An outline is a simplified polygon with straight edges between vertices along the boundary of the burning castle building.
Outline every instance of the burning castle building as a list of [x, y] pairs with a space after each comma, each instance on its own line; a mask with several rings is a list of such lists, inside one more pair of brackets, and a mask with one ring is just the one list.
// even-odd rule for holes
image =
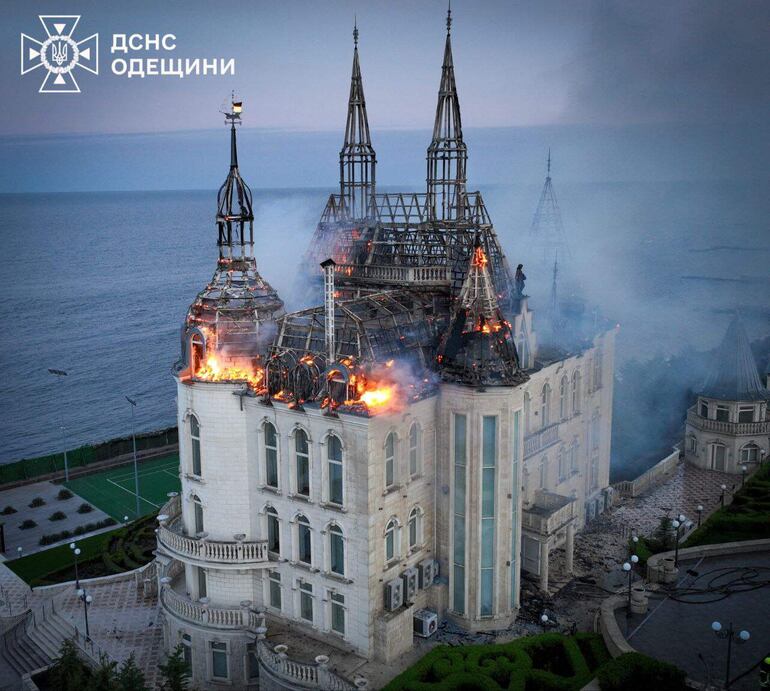
[[303, 264], [313, 297], [325, 296], [322, 305], [284, 315], [282, 301], [257, 271], [253, 250], [251, 194], [237, 171], [236, 132], [240, 103], [226, 116], [231, 130], [231, 164], [218, 207], [219, 260], [213, 280], [192, 304], [183, 329], [182, 357], [176, 367], [182, 491], [162, 509], [158, 534], [160, 595], [167, 649], [182, 643], [196, 686], [205, 687], [224, 681], [243, 687], [267, 676], [282, 687], [348, 688], [323, 665], [290, 665], [265, 642], [265, 629], [279, 622], [364, 658], [393, 661], [411, 647], [413, 634], [430, 635], [442, 619], [470, 630], [507, 628], [519, 610], [521, 573], [535, 577], [547, 589], [550, 550], [564, 545], [570, 570], [574, 533], [604, 509], [608, 491], [614, 331], [595, 333], [570, 351], [549, 354], [539, 347], [527, 295], [515, 281], [480, 194], [466, 189], [466, 160], [448, 22], [434, 133], [427, 151], [427, 190], [423, 193], [381, 193], [376, 190], [376, 156], [370, 138], [356, 32], [345, 141], [340, 154], [340, 191], [329, 198]]

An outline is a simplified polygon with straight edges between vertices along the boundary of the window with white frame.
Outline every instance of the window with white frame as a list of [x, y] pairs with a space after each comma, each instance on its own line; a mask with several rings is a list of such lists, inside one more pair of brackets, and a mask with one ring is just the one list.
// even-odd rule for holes
[[183, 658], [186, 670], [191, 674], [193, 661], [192, 656], [192, 642], [191, 635], [186, 633], [181, 635], [181, 642], [183, 654]]
[[269, 591], [268, 596], [268, 600], [270, 607], [278, 610], [282, 610], [282, 593], [281, 574], [276, 571], [270, 571], [268, 577], [268, 587]]
[[562, 444], [557, 451], [558, 469], [559, 481], [564, 481], [568, 474], [568, 460], [566, 450]]
[[581, 407], [580, 399], [581, 395], [581, 379], [582, 379], [580, 371], [577, 369], [573, 372], [572, 379], [572, 410], [573, 414], [579, 414]]
[[294, 437], [295, 460], [296, 485], [295, 490], [297, 495], [305, 497], [310, 497], [310, 461], [308, 437], [306, 432], [302, 429], [298, 428], [295, 432]]
[[697, 438], [693, 435], [688, 436], [688, 451], [691, 453], [697, 453]]
[[202, 476], [200, 432], [200, 427], [198, 419], [195, 415], [190, 415], [189, 420], [191, 450], [192, 470], [192, 474], [196, 476]]
[[739, 406], [738, 411], [738, 423], [749, 423], [754, 422], [755, 408], [752, 404], [752, 406]]
[[224, 642], [217, 642], [213, 641], [210, 643], [211, 659], [211, 674], [214, 679], [227, 679], [229, 675], [228, 668], [228, 657], [227, 644]]
[[524, 397], [524, 419], [525, 433], [529, 434], [531, 430], [531, 396], [529, 392], [525, 392]]
[[267, 524], [268, 551], [280, 556], [280, 523], [276, 509], [272, 507], [268, 507], [265, 509]]
[[312, 565], [312, 541], [310, 524], [308, 520], [305, 516], [300, 514], [296, 519], [297, 531], [297, 539], [298, 561], [308, 565]]
[[539, 466], [539, 489], [545, 489], [547, 482], [547, 466], [548, 460], [546, 455], [541, 460]]
[[397, 521], [395, 518], [391, 518], [386, 525], [384, 541], [385, 547], [385, 560], [387, 564], [399, 558], [400, 554], [399, 535], [399, 526]]
[[313, 588], [312, 584], [300, 580], [299, 586], [300, 598], [300, 617], [307, 622], [313, 623], [314, 619], [314, 603]]
[[699, 416], [703, 418], [709, 418], [709, 407], [706, 401], [701, 400], [699, 404]]
[[196, 494], [191, 495], [191, 500], [193, 504], [194, 516], [194, 533], [197, 534], [204, 532], [204, 523], [203, 508], [201, 500]]
[[566, 375], [563, 375], [560, 381], [559, 388], [559, 416], [560, 420], [565, 420], [568, 415], [568, 380]]
[[716, 421], [726, 422], [730, 421], [729, 420], [729, 407], [722, 405], [716, 405]]
[[408, 522], [408, 528], [409, 548], [413, 549], [422, 544], [423, 540], [422, 531], [423, 527], [423, 513], [420, 507], [414, 507], [410, 512]]
[[329, 572], [342, 576], [344, 576], [345, 572], [344, 538], [342, 529], [336, 524], [331, 524], [328, 529], [329, 553]]
[[759, 461], [760, 450], [759, 446], [754, 443], [749, 443], [742, 447], [740, 451], [741, 463], [755, 463]]
[[345, 599], [343, 595], [330, 590], [329, 601], [330, 599], [331, 618], [331, 630], [343, 636], [346, 634], [346, 614]]
[[384, 451], [385, 455], [385, 484], [386, 488], [392, 487], [395, 483], [395, 465], [396, 461], [395, 459], [396, 441], [395, 434], [391, 431], [386, 438]]
[[257, 643], [249, 643], [246, 648], [247, 652], [246, 669], [249, 680], [259, 679], [259, 661], [257, 651]]
[[570, 469], [572, 473], [578, 472], [578, 468], [579, 452], [580, 444], [579, 440], [575, 437], [571, 446], [570, 451]]
[[337, 436], [330, 434], [327, 439], [328, 481], [329, 485], [328, 490], [328, 501], [330, 503], [342, 506], [344, 499], [344, 484], [342, 443]]
[[419, 425], [415, 421], [410, 428], [409, 433], [409, 472], [411, 477], [415, 477], [420, 473], [421, 459], [421, 430]]
[[207, 582], [206, 571], [204, 568], [196, 566], [195, 569], [197, 574], [198, 599], [202, 598], [207, 597]]
[[547, 382], [541, 390], [541, 404], [540, 408], [541, 418], [541, 426], [544, 427], [548, 426], [550, 421], [550, 409], [551, 387]]
[[278, 441], [276, 429], [270, 422], [265, 422], [263, 427], [264, 439], [265, 465], [265, 482], [266, 486], [277, 489], [279, 485], [278, 454]]

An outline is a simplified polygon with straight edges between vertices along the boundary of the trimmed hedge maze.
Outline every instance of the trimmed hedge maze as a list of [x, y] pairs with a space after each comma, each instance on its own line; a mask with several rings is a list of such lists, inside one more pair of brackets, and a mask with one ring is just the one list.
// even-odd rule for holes
[[569, 636], [553, 633], [546, 634], [521, 638], [505, 644], [493, 645], [440, 646], [432, 650], [417, 663], [388, 684], [384, 691], [518, 691], [578, 691], [594, 677], [597, 669], [610, 659], [600, 635], [584, 633]]

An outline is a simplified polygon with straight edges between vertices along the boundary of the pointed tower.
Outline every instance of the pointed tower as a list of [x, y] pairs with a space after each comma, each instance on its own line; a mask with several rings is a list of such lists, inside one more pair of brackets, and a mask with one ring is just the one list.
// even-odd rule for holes
[[441, 79], [432, 140], [427, 151], [427, 189], [429, 210], [433, 220], [453, 221], [464, 217], [465, 211], [467, 148], [463, 140], [460, 110], [455, 80], [451, 43], [451, 7], [447, 13], [447, 31]]
[[354, 40], [353, 64], [344, 143], [340, 153], [340, 192], [347, 216], [353, 219], [362, 219], [369, 217], [369, 204], [375, 192], [376, 162], [376, 154], [371, 144], [368, 120], [359, 61], [357, 24], [354, 24], [353, 36]]
[[275, 318], [283, 314], [283, 303], [274, 289], [259, 274], [254, 253], [252, 193], [241, 177], [238, 166], [236, 125], [240, 123], [242, 102], [233, 100], [224, 117], [230, 128], [230, 166], [228, 174], [218, 193], [216, 219], [219, 253], [216, 270], [209, 284], [198, 295], [189, 309], [183, 331], [182, 357], [176, 368], [179, 375], [213, 381], [246, 380], [255, 384], [261, 379], [261, 363], [275, 333]]
[[510, 325], [502, 316], [489, 270], [487, 257], [478, 235], [475, 240], [469, 269], [448, 328], [440, 343], [437, 356], [438, 369], [443, 379], [472, 386], [503, 385], [515, 385], [526, 379], [519, 366], [519, 361]]
[[534, 259], [542, 264], [542, 268], [546, 268], [552, 265], [557, 252], [564, 258], [569, 258], [569, 251], [564, 233], [561, 214], [554, 189], [551, 176], [551, 152], [549, 148], [547, 163], [547, 174], [530, 230], [531, 239], [536, 252]]

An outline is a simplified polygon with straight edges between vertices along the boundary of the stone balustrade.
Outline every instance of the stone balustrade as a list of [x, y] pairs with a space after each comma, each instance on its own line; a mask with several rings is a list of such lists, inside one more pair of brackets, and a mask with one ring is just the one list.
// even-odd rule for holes
[[261, 615], [245, 607], [218, 607], [192, 600], [187, 597], [176, 592], [170, 586], [162, 587], [160, 600], [162, 607], [170, 613], [189, 622], [214, 628], [225, 629], [248, 629], [255, 630], [260, 625], [262, 620]]
[[274, 650], [263, 640], [259, 640], [256, 648], [261, 665], [272, 674], [282, 680], [290, 683], [292, 688], [315, 688], [327, 691], [349, 691], [355, 688], [354, 686], [332, 672], [327, 668], [328, 658], [326, 662], [306, 663], [298, 662], [289, 658], [286, 652], [287, 646], [276, 646]]
[[720, 421], [702, 417], [698, 415], [694, 407], [688, 410], [687, 417], [687, 423], [696, 428], [703, 431], [720, 432], [731, 435], [765, 435], [770, 433], [770, 420], [740, 423], [736, 422]]
[[528, 457], [550, 446], [559, 442], [559, 424], [555, 423], [544, 428], [525, 437], [524, 442], [524, 458]]

